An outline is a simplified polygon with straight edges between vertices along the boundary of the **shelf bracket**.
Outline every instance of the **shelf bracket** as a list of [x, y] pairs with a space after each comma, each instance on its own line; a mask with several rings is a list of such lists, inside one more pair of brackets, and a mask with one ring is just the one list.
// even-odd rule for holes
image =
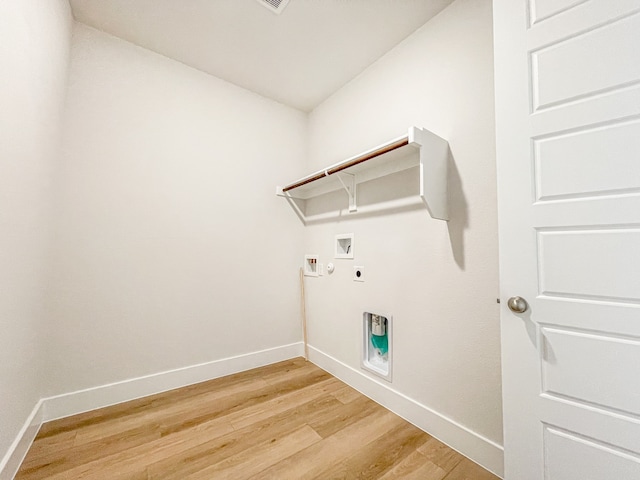
[[[305, 225], [309, 222], [315, 222], [325, 218], [333, 218], [326, 211], [306, 218], [306, 201], [344, 188], [348, 196], [349, 206], [348, 213], [358, 212], [356, 178], [361, 183], [415, 167], [419, 167], [419, 200], [427, 209], [432, 218], [448, 221], [449, 217], [448, 206], [448, 166], [453, 160], [447, 141], [428, 130], [410, 126], [407, 135], [392, 140], [380, 146], [301, 178], [285, 187], [276, 187], [276, 194], [285, 197]], [[390, 210], [400, 203], [413, 206], [415, 202], [404, 202], [404, 198], [381, 201], [376, 211]], [[360, 205], [360, 213], [374, 211], [374, 205]], [[338, 217], [345, 211], [340, 207], [337, 212]], [[364, 163], [376, 158], [380, 159], [370, 164]]]
[[338, 179], [347, 193], [349, 200], [349, 212], [356, 212], [357, 210], [356, 187], [355, 176], [356, 175], [342, 172], [334, 173]]

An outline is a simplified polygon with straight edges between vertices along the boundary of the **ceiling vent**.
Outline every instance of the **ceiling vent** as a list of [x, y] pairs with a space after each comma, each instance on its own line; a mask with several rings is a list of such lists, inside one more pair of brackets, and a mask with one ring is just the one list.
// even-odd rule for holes
[[259, 4], [260, 4], [277, 14], [279, 14], [282, 12], [289, 2], [289, 0], [257, 0]]

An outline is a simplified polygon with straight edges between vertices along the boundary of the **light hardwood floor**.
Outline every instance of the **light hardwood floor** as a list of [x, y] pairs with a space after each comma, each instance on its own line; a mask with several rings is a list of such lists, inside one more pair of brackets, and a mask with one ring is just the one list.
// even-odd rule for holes
[[498, 478], [312, 364], [300, 359], [295, 359], [44, 424], [15, 479], [106, 479], [110, 480], [203, 479], [239, 479], [251, 478], [263, 480], [343, 479], [494, 480]]

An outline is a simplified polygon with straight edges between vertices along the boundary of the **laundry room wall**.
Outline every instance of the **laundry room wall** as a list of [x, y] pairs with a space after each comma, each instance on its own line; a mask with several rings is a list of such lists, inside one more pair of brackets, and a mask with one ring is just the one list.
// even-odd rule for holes
[[[315, 109], [310, 116], [309, 171], [317, 170], [406, 134], [409, 126], [425, 128], [449, 141], [451, 153], [448, 178], [450, 221], [432, 219], [425, 208], [400, 208], [371, 213], [378, 200], [400, 200], [418, 189], [416, 168], [359, 185], [358, 203], [367, 214], [348, 214], [347, 194], [343, 191], [311, 199], [306, 206], [310, 218], [320, 218], [306, 227], [306, 253], [319, 255], [321, 264], [335, 263], [334, 274], [307, 278], [307, 308], [309, 319], [309, 340], [315, 361], [360, 385], [370, 385], [372, 395], [411, 419], [414, 408], [425, 421], [419, 425], [494, 471], [500, 471], [502, 438], [498, 282], [495, 152], [494, 135], [492, 15], [491, 0], [458, 0]], [[361, 369], [363, 311], [390, 315], [393, 319], [392, 383]], [[354, 232], [354, 260], [334, 259], [334, 235]], [[353, 282], [353, 266], [364, 266], [365, 282]], [[379, 393], [381, 387], [396, 394]]]
[[[64, 128], [53, 253], [54, 265], [48, 302], [54, 322], [50, 332], [50, 370], [48, 394], [55, 395], [214, 362], [300, 343], [298, 259], [302, 251], [302, 228], [275, 193], [275, 185], [282, 176], [302, 172], [307, 124], [307, 115], [79, 23], [74, 28], [68, 99]], [[240, 365], [251, 368], [251, 361]]]

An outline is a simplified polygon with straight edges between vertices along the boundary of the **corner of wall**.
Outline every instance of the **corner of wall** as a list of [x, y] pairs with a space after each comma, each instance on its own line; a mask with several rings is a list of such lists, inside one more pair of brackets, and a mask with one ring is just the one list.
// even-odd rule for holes
[[0, 480], [13, 480], [29, 450], [44, 420], [44, 414], [43, 401], [39, 400], [32, 411], [2, 460], [0, 460]]

